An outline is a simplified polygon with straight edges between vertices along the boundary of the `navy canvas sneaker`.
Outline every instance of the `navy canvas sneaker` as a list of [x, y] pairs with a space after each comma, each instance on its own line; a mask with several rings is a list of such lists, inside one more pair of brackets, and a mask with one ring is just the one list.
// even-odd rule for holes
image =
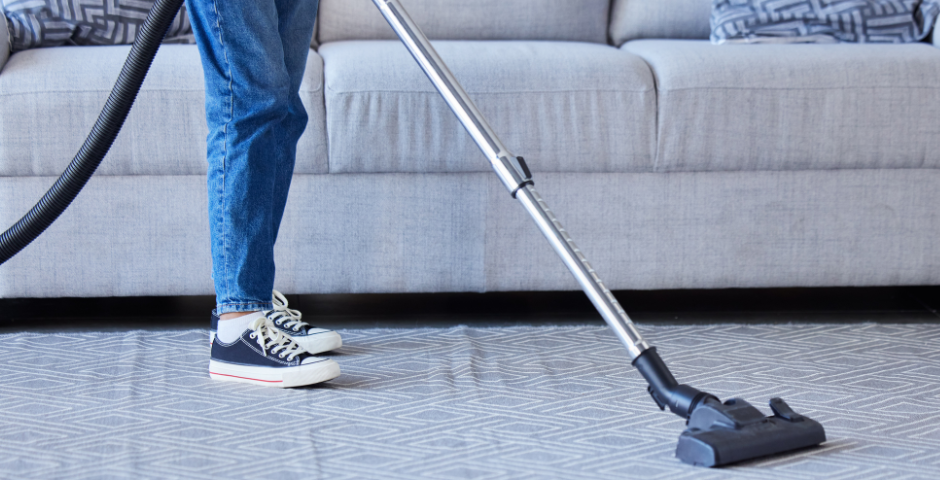
[[314, 384], [330, 380], [340, 375], [339, 365], [333, 360], [314, 356], [306, 351], [290, 337], [275, 327], [271, 319], [263, 315], [252, 322], [243, 334], [235, 341], [227, 344], [217, 339], [212, 343], [209, 368], [210, 377], [215, 380], [239, 382], [266, 386], [287, 388]]
[[[272, 320], [276, 328], [290, 336], [303, 348], [309, 353], [314, 354], [335, 350], [342, 346], [342, 338], [337, 332], [312, 326], [302, 320], [302, 314], [297, 310], [289, 309], [287, 300], [281, 292], [273, 290], [272, 299], [275, 309], [263, 313]], [[210, 344], [214, 341], [219, 319], [217, 312], [213, 310], [210, 322]]]

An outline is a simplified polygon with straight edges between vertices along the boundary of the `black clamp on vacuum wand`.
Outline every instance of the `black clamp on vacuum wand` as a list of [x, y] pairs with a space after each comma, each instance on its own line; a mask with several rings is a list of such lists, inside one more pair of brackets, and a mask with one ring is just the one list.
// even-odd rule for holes
[[[531, 172], [522, 156], [509, 157], [507, 156], [501, 156], [499, 160], [502, 168], [508, 173], [511, 179], [506, 186], [510, 191], [511, 196], [515, 198], [518, 191], [528, 185], [534, 185]], [[496, 173], [502, 177], [507, 176], [504, 174], [501, 175], [500, 169], [496, 169]]]

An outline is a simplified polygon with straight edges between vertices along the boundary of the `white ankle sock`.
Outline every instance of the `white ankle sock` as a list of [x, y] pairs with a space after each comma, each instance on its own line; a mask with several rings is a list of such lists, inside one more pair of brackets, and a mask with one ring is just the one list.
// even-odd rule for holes
[[218, 323], [218, 329], [216, 337], [220, 342], [227, 343], [231, 343], [237, 340], [254, 320], [264, 315], [263, 312], [256, 312], [233, 319], [224, 320], [220, 319]]

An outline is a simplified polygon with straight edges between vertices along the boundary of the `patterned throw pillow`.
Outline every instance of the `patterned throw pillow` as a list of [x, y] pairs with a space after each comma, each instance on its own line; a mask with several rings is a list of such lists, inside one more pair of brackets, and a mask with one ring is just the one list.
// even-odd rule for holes
[[[103, 45], [132, 44], [155, 0], [2, 0], [3, 7], [11, 38], [12, 52], [33, 48], [66, 45]], [[192, 31], [184, 8], [175, 18], [165, 38], [169, 40], [184, 38]]]
[[823, 42], [896, 43], [920, 41], [928, 35], [940, 12], [940, 0], [714, 0], [711, 21], [711, 39], [713, 43], [800, 43]]

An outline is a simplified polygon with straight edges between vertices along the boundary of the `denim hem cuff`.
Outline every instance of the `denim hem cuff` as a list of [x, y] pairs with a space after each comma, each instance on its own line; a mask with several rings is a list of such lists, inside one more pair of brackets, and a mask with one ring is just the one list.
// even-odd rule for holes
[[250, 312], [272, 310], [273, 308], [273, 303], [269, 302], [258, 302], [256, 303], [234, 303], [217, 305], [217, 315], [221, 315], [229, 313]]

